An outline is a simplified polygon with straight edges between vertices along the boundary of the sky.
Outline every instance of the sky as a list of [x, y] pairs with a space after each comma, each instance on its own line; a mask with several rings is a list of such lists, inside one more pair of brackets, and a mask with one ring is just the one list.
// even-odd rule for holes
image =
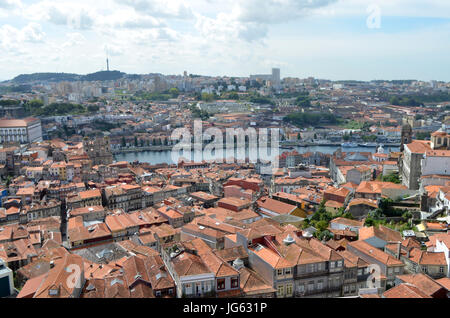
[[338, 80], [412, 79], [450, 81], [450, 0], [191, 0], [187, 1], [175, 0], [0, 0], [0, 80], [10, 79], [20, 74], [40, 72], [60, 72], [86, 74], [106, 69], [106, 56], [109, 55], [110, 69], [135, 74], [159, 73], [175, 75], [184, 73], [218, 76], [248, 76], [252, 74], [271, 73], [271, 68], [280, 67], [282, 77], [316, 78]]

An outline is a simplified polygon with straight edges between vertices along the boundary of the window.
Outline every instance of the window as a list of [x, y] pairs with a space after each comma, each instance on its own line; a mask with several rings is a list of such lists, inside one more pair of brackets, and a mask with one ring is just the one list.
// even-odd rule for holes
[[334, 280], [334, 285], [335, 287], [339, 286], [341, 282], [340, 283], [340, 278], [338, 277], [337, 276]]
[[439, 269], [440, 274], [441, 273], [444, 273], [444, 267], [441, 266]]
[[298, 286], [298, 292], [300, 293], [304, 293], [305, 291], [305, 286], [306, 285], [302, 284]]
[[335, 267], [335, 262], [330, 262], [330, 269], [334, 269]]
[[344, 287], [344, 292], [347, 293], [349, 292], [349, 287], [350, 286], [346, 285]]
[[428, 271], [426, 266], [422, 266], [422, 271], [425, 273], [429, 272]]
[[155, 293], [157, 297], [160, 297], [161, 295], [161, 291], [156, 291], [156, 293]]
[[278, 269], [277, 272], [277, 276], [282, 276], [283, 274], [283, 270], [282, 269]]
[[395, 273], [399, 273], [400, 271], [400, 267], [395, 267], [395, 270], [394, 268]]
[[217, 290], [221, 290], [225, 289], [225, 279], [218, 279], [217, 282]]
[[284, 296], [284, 285], [279, 285], [277, 288], [277, 296], [280, 297]]
[[292, 283], [290, 283], [286, 285], [286, 294], [287, 296], [291, 296], [293, 293], [293, 287]]
[[189, 295], [190, 294], [192, 293], [192, 288], [191, 284], [185, 284], [185, 293]]
[[320, 290], [324, 289], [323, 288], [323, 281], [321, 280], [319, 280], [317, 284], [317, 288]]
[[314, 291], [314, 281], [310, 281], [312, 282], [309, 282], [308, 287], [308, 291], [310, 292]]
[[233, 288], [237, 288], [239, 284], [239, 281], [237, 277], [232, 277], [231, 280], [231, 287]]
[[362, 269], [358, 269], [358, 276], [361, 276], [363, 274], [363, 270]]
[[393, 268], [389, 268], [388, 271], [388, 275], [392, 275], [393, 273]]
[[338, 261], [337, 263], [337, 267], [342, 267], [342, 261]]
[[290, 275], [291, 273], [291, 268], [286, 268], [285, 271], [285, 275]]

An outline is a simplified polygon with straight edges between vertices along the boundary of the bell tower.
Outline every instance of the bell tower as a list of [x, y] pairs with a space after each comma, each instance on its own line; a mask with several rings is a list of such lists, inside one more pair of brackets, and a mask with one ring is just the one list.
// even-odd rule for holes
[[401, 135], [401, 144], [400, 151], [403, 151], [404, 149], [404, 145], [412, 142], [412, 127], [408, 124], [406, 124], [402, 126]]

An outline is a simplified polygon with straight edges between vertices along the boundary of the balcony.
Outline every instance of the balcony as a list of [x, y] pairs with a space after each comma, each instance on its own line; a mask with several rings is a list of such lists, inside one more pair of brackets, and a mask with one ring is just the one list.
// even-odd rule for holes
[[299, 273], [298, 270], [295, 274], [294, 272], [294, 279], [302, 279], [311, 277], [311, 278], [315, 277], [324, 276], [328, 276], [329, 272], [329, 271], [325, 269], [325, 270], [311, 272], [307, 272]]
[[321, 289], [307, 290], [307, 289], [303, 292], [296, 291], [294, 294], [294, 297], [313, 297], [318, 295], [332, 293], [334, 292], [338, 292], [342, 293], [342, 286], [340, 285], [341, 286], [327, 287]]

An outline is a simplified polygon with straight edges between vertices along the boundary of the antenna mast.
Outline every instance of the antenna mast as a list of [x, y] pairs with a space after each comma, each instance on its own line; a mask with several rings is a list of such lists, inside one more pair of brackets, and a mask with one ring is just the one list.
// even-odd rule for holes
[[109, 66], [109, 65], [108, 50], [106, 46], [106, 55], [107, 69], [108, 73], [110, 71]]

